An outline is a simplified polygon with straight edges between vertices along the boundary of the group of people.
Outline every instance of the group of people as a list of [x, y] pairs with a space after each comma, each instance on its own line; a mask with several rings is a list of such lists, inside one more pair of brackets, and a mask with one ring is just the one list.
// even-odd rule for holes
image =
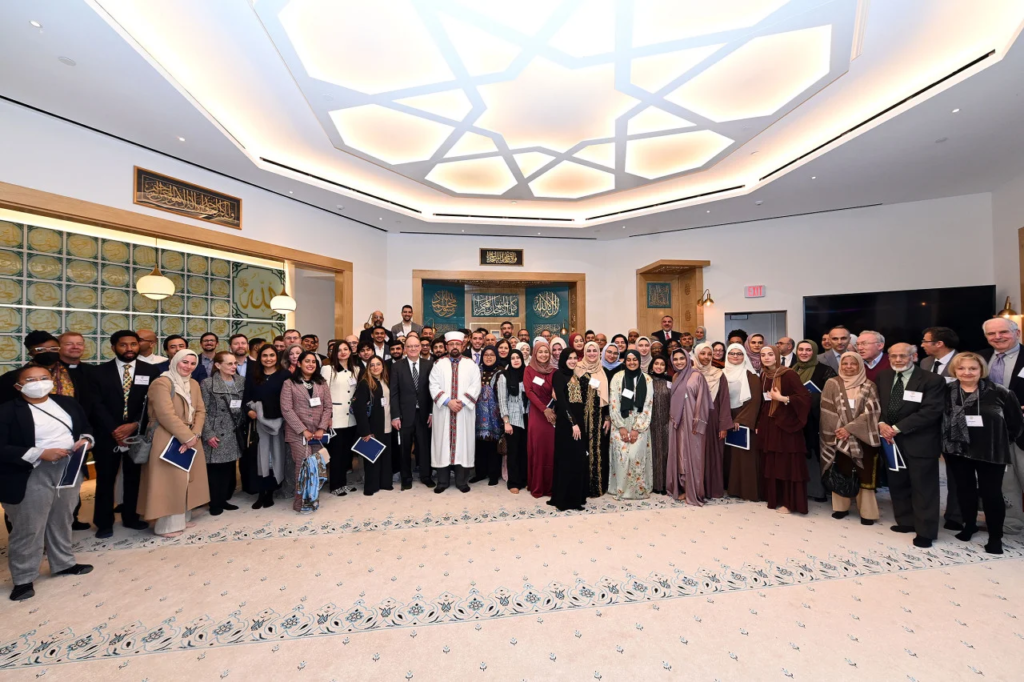
[[[31, 598], [45, 547], [53, 574], [82, 574], [92, 570], [71, 554], [72, 531], [91, 528], [78, 518], [80, 480], [61, 487], [69, 456], [82, 447], [91, 449], [97, 478], [93, 520], [98, 538], [111, 538], [117, 509], [124, 526], [174, 538], [192, 526], [191, 511], [207, 505], [211, 516], [238, 509], [231, 501], [239, 485], [259, 510], [289, 496], [296, 513], [316, 512], [322, 487], [344, 497], [354, 461], [361, 462], [364, 495], [412, 487], [414, 477], [440, 494], [452, 484], [464, 493], [477, 481], [542, 498], [559, 510], [578, 510], [607, 493], [619, 500], [639, 500], [660, 493], [696, 506], [725, 495], [762, 502], [782, 513], [808, 513], [808, 499], [831, 500], [834, 518], [842, 519], [855, 503], [862, 523], [870, 525], [880, 517], [874, 490], [887, 478], [896, 520], [893, 531], [915, 533], [914, 545], [927, 548], [939, 535], [939, 455], [950, 473], [945, 525], [966, 541], [978, 532], [978, 496], [985, 512], [989, 552], [999, 553], [1007, 504], [1022, 522], [1020, 482], [1024, 473], [1024, 361], [1015, 322], [997, 317], [984, 324], [990, 348], [981, 353], [959, 352], [956, 333], [942, 326], [926, 329], [920, 345], [927, 357], [917, 366], [917, 346], [900, 342], [886, 348], [881, 333], [834, 328], [818, 343], [784, 337], [771, 345], [760, 335], [733, 329], [725, 342], [709, 343], [704, 327], [681, 334], [667, 315], [653, 334], [570, 333], [566, 341], [546, 330], [534, 337], [505, 320], [496, 335], [485, 329], [449, 331], [442, 336], [412, 321], [413, 308], [405, 305], [401, 322], [387, 329], [378, 310], [360, 335], [333, 340], [321, 356], [318, 337], [291, 329], [272, 340], [233, 335], [224, 351], [216, 334], [203, 334], [196, 352], [178, 335], [163, 339], [164, 356], [156, 354], [157, 337], [149, 330], [115, 332], [110, 339], [114, 359], [97, 365], [82, 363], [82, 335], [30, 332], [25, 341], [31, 362], [0, 377], [0, 496], [10, 528], [9, 561], [15, 586], [10, 599]], [[352, 452], [357, 439], [378, 441], [379, 455], [359, 457]], [[1016, 490], [1004, 504], [1003, 485], [1007, 465]]]

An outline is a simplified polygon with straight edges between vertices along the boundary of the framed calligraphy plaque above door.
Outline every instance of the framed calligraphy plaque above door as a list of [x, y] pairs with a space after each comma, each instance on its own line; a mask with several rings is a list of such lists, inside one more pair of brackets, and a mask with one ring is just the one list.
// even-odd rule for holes
[[211, 190], [150, 171], [136, 166], [134, 172], [133, 203], [232, 228], [241, 229], [242, 204], [241, 199]]
[[523, 249], [496, 249], [480, 248], [480, 265], [495, 266], [524, 266], [524, 253]]

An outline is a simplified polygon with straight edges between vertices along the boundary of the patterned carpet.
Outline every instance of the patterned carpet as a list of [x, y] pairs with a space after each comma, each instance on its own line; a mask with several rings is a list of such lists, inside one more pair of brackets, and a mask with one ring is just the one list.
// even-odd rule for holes
[[[821, 679], [900, 680], [1019, 679], [1024, 652], [1024, 545], [1011, 538], [1001, 558], [983, 553], [984, 533], [963, 544], [946, 531], [931, 550], [915, 549], [907, 535], [893, 534], [889, 501], [882, 499], [883, 520], [863, 527], [855, 514], [836, 522], [829, 506], [813, 503], [809, 517], [782, 516], [761, 505], [729, 500], [695, 509], [659, 496], [645, 503], [617, 503], [607, 496], [584, 512], [561, 513], [530, 496], [476, 484], [469, 495], [451, 489], [441, 496], [418, 484], [412, 491], [324, 498], [317, 514], [300, 517], [281, 501], [271, 510], [250, 510], [250, 496], [235, 494], [242, 509], [215, 518], [201, 511], [188, 535], [168, 540], [118, 527], [113, 540], [97, 541], [90, 532], [76, 533], [78, 559], [97, 567], [86, 577], [49, 578], [47, 568], [36, 584], [37, 597], [22, 603], [3, 602], [0, 619], [0, 667], [5, 680], [331, 679], [449, 680]], [[0, 572], [6, 591], [11, 583], [5, 562]], [[83, 518], [91, 517], [88, 482]]]

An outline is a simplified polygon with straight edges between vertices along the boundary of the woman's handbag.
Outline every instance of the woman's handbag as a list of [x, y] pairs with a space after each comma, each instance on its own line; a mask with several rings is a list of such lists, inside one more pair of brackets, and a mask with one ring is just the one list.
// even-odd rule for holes
[[[138, 428], [136, 434], [126, 439], [128, 446], [128, 456], [134, 463], [139, 465], [146, 464], [149, 459], [153, 437], [157, 423], [155, 419], [151, 421], [144, 434], [142, 430], [143, 417], [140, 417]], [[142, 405], [142, 415], [146, 415], [146, 410], [148, 399], [148, 393], [144, 398]]]
[[828, 491], [847, 498], [853, 498], [858, 494], [860, 487], [860, 478], [856, 468], [848, 475], [841, 473], [834, 462], [822, 475], [822, 485]]

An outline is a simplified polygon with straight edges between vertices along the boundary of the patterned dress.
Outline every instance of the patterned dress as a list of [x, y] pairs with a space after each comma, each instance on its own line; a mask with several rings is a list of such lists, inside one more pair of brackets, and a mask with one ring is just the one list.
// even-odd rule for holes
[[[610, 443], [610, 470], [609, 489], [617, 500], [648, 499], [653, 486], [653, 473], [652, 452], [649, 429], [652, 415], [654, 390], [652, 379], [645, 374], [641, 374], [647, 385], [646, 396], [642, 410], [632, 412], [626, 417], [621, 417], [620, 404], [624, 372], [615, 375], [610, 386], [610, 413], [612, 425]], [[620, 428], [637, 431], [639, 435], [636, 443], [628, 443], [622, 440], [619, 433]]]
[[[607, 492], [608, 466], [607, 436], [603, 431], [603, 425], [608, 416], [608, 407], [601, 408], [601, 397], [598, 390], [587, 390], [585, 394], [584, 404], [583, 427], [587, 444], [589, 485], [588, 490], [588, 497], [599, 497]], [[589, 386], [591, 374], [583, 374], [579, 380], [581, 384]]]
[[666, 494], [666, 475], [668, 464], [670, 430], [671, 432], [670, 417], [671, 391], [669, 382], [660, 378], [653, 378], [654, 396], [652, 406], [652, 420], [650, 430], [651, 435], [653, 471], [653, 492]]

